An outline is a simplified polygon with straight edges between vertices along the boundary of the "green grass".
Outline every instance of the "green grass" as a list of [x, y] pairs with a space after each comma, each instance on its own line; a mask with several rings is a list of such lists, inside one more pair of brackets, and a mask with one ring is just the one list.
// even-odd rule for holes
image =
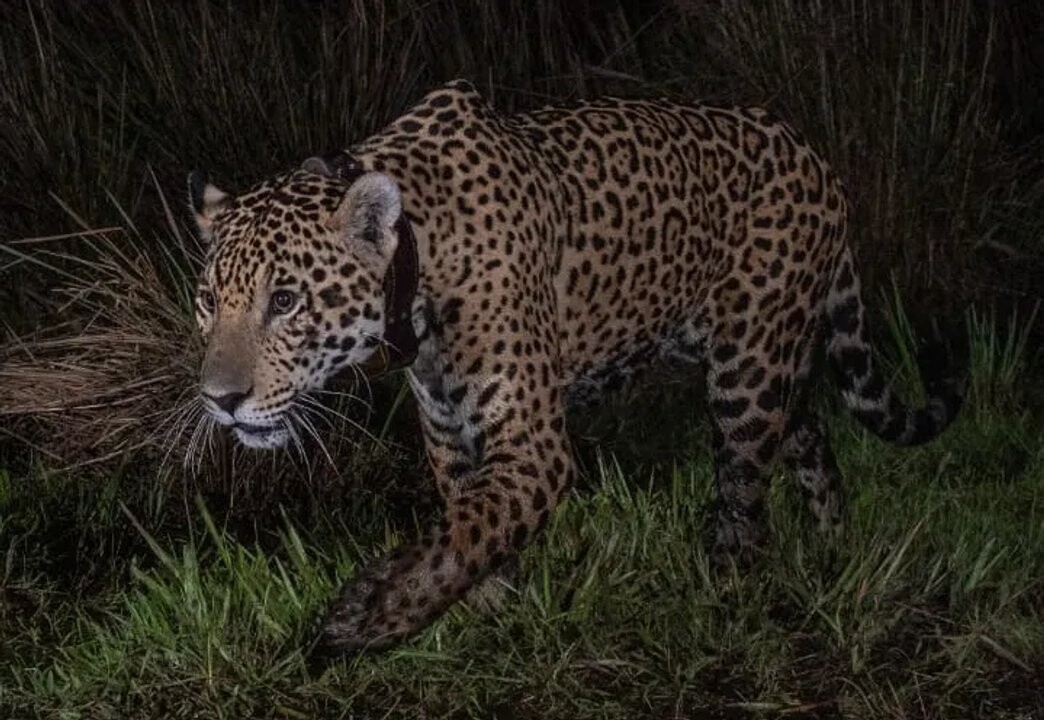
[[[713, 577], [700, 539], [712, 490], [704, 423], [691, 421], [672, 439], [679, 462], [632, 457], [626, 467], [595, 450], [586, 489], [569, 497], [540, 541], [523, 555], [523, 579], [492, 618], [461, 605], [407, 646], [309, 679], [300, 654], [331, 592], [365, 560], [406, 538], [418, 521], [391, 511], [381, 494], [359, 494], [347, 503], [272, 513], [264, 524], [248, 528], [179, 491], [126, 492], [127, 479], [113, 478], [70, 503], [110, 543], [99, 547], [96, 536], [71, 543], [54, 534], [70, 511], [61, 483], [36, 485], [33, 476], [5, 478], [5, 514], [0, 536], [7, 560], [0, 605], [5, 632], [0, 667], [0, 708], [14, 717], [659, 717], [840, 717], [863, 718], [1033, 717], [1043, 697], [1034, 683], [1044, 665], [1044, 437], [1038, 423], [1016, 407], [975, 404], [939, 442], [909, 451], [889, 450], [842, 415], [832, 418], [833, 435], [852, 501], [852, 519], [842, 538], [820, 536], [787, 476], [776, 476], [772, 492], [773, 544], [764, 562], [748, 574]], [[83, 550], [95, 559], [109, 547], [111, 566], [56, 569]], [[973, 371], [984, 379], [1007, 364], [979, 360]], [[120, 505], [119, 497], [134, 498], [135, 510]], [[693, 420], [694, 410], [672, 409]]]

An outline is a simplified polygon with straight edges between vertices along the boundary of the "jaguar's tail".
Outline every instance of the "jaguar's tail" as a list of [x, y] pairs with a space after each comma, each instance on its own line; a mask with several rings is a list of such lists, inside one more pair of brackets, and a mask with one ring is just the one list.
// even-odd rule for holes
[[859, 281], [850, 251], [846, 248], [837, 267], [827, 300], [828, 321], [830, 330], [827, 352], [839, 380], [845, 403], [863, 425], [880, 438], [901, 446], [917, 445], [935, 438], [953, 421], [963, 402], [964, 381], [955, 376], [944, 346], [939, 342], [926, 347], [919, 353], [918, 361], [927, 401], [923, 407], [912, 409], [906, 407], [875, 366], [868, 335]]

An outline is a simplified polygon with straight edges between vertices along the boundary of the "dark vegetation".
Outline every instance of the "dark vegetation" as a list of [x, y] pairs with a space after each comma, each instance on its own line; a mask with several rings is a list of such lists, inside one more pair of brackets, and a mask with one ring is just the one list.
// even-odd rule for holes
[[[0, 717], [673, 717], [1034, 718], [1044, 706], [1044, 435], [1040, 422], [1038, 301], [1043, 294], [1044, 170], [1044, 13], [1037, 4], [886, 0], [471, 2], [443, 0], [242, 3], [30, 0], [0, 5], [0, 538]], [[832, 430], [854, 505], [850, 532], [836, 540], [816, 535], [785, 476], [774, 483], [774, 549], [765, 566], [745, 577], [712, 579], [698, 538], [711, 488], [699, 389], [655, 388], [576, 423], [586, 473], [583, 486], [524, 560], [525, 576], [496, 619], [461, 606], [409, 646], [310, 681], [297, 653], [333, 586], [434, 512], [409, 400], [398, 381], [345, 389], [309, 455], [250, 455], [210, 438], [186, 468], [180, 462], [192, 440], [190, 418], [177, 414], [193, 384], [199, 354], [189, 302], [198, 251], [183, 209], [183, 177], [200, 166], [232, 189], [375, 130], [440, 80], [468, 76], [504, 111], [603, 92], [765, 104], [813, 138], [847, 183], [855, 207], [852, 236], [878, 317], [876, 336], [897, 381], [913, 392], [915, 330], [935, 320], [968, 336], [972, 395], [963, 418], [939, 443], [904, 453], [878, 444], [837, 412]]]

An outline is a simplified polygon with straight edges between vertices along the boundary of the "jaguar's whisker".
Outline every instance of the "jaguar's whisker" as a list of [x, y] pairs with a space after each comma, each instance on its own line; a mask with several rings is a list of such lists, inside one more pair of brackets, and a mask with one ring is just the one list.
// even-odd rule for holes
[[295, 415], [298, 422], [300, 422], [305, 431], [310, 434], [315, 441], [331, 467], [336, 469], [337, 465], [330, 454], [324, 442], [306, 413], [307, 412], [300, 412]]
[[160, 437], [160, 442], [167, 447], [159, 463], [160, 467], [166, 467], [171, 455], [179, 440], [186, 432], [189, 426], [197, 414], [202, 414], [202, 409], [196, 401], [190, 400], [177, 408], [172, 414], [172, 419], [167, 423], [167, 427]]
[[[359, 432], [369, 439], [375, 442], [379, 442], [377, 438], [359, 422], [305, 394], [298, 397], [310, 410], [319, 414], [325, 413], [343, 421], [346, 425]], [[334, 428], [334, 424], [330, 423], [331, 430]]]
[[294, 425], [295, 411], [292, 407], [287, 411], [287, 415], [283, 421], [283, 426], [288, 432], [298, 454], [305, 467], [306, 473], [309, 480], [314, 479], [314, 473], [305, 448], [301, 438]]

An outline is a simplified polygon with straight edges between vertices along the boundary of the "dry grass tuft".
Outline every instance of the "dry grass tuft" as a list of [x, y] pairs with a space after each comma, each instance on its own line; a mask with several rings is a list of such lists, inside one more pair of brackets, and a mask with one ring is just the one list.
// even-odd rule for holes
[[[104, 462], [132, 450], [162, 451], [163, 456], [183, 456], [192, 437], [185, 432], [191, 413], [200, 349], [189, 302], [186, 270], [192, 265], [192, 255], [178, 233], [168, 258], [151, 258], [134, 232], [119, 228], [105, 228], [60, 236], [10, 242], [2, 250], [16, 262], [35, 264], [61, 280], [51, 295], [57, 299], [53, 320], [28, 337], [13, 338], [0, 347], [0, 418], [28, 418], [32, 445], [54, 459], [73, 465]], [[51, 250], [56, 242], [67, 248], [72, 240], [72, 249]]]

